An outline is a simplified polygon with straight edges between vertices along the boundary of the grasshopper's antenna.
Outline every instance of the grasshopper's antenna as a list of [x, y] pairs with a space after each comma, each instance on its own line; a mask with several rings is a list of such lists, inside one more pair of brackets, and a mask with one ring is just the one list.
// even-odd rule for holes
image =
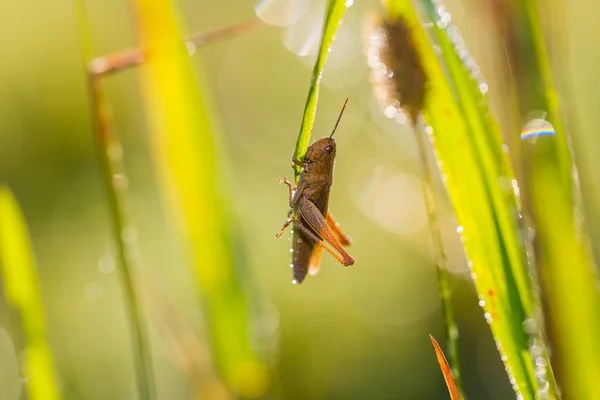
[[335, 132], [343, 114], [346, 107], [347, 103], [349, 99], [347, 98], [341, 110], [338, 118], [335, 125], [333, 130], [329, 138], [333, 138], [332, 137]]

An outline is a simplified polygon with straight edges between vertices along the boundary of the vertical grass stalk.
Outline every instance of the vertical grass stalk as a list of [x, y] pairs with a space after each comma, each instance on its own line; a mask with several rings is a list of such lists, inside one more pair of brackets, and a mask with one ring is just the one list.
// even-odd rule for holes
[[4, 290], [8, 303], [16, 308], [19, 313], [25, 337], [25, 375], [30, 400], [57, 400], [61, 398], [56, 382], [56, 374], [54, 368], [50, 349], [46, 339], [46, 331], [43, 308], [34, 258], [25, 221], [17, 202], [7, 187], [0, 185], [0, 274], [4, 286]]
[[[327, 4], [320, 46], [316, 61], [313, 69], [311, 82], [294, 153], [293, 158], [297, 160], [302, 160], [308, 148], [315, 119], [320, 88], [320, 84], [326, 60], [328, 55], [338, 28], [342, 22], [343, 17], [347, 8], [352, 4], [352, 0], [329, 0]], [[295, 177], [296, 183], [302, 168], [294, 164]]]
[[435, 196], [434, 198], [433, 176], [427, 159], [428, 145], [423, 136], [424, 132], [416, 126], [413, 126], [423, 173], [422, 186], [423, 195], [427, 216], [429, 233], [431, 237], [432, 250], [436, 266], [438, 285], [443, 315], [448, 358], [450, 359], [450, 366], [453, 374], [454, 380], [458, 388], [462, 388], [462, 379], [458, 349], [458, 340], [459, 334], [452, 306], [449, 276], [447, 269], [447, 257], [444, 249], [442, 236], [437, 218]]
[[131, 228], [127, 223], [123, 196], [124, 178], [122, 167], [122, 152], [120, 144], [113, 131], [113, 124], [110, 106], [101, 83], [101, 77], [95, 75], [87, 66], [87, 62], [93, 59], [93, 48], [91, 34], [82, 0], [76, 2], [83, 57], [86, 62], [86, 81], [97, 156], [107, 197], [111, 228], [114, 242], [117, 250], [117, 258], [131, 332], [131, 338], [139, 398], [143, 400], [156, 398], [149, 339], [144, 319], [142, 301], [136, 286], [139, 282], [135, 275], [135, 260], [132, 250], [132, 239]]

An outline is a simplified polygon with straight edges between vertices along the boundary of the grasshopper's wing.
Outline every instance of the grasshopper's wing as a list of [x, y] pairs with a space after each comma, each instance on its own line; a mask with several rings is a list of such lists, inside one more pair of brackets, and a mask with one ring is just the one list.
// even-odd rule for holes
[[318, 250], [320, 254], [320, 246], [317, 245], [314, 240], [309, 237], [300, 229], [296, 225], [294, 227], [292, 250], [292, 264], [294, 280], [298, 283], [301, 283], [305, 278], [309, 270], [309, 266], [314, 252]]
[[320, 268], [322, 256], [322, 247], [320, 246], [314, 246], [309, 262], [309, 269], [308, 271], [310, 275], [316, 275], [318, 272]]
[[341, 229], [339, 224], [333, 216], [329, 210], [327, 213], [326, 220], [334, 235], [338, 241], [342, 246], [348, 246], [352, 244], [352, 239]]

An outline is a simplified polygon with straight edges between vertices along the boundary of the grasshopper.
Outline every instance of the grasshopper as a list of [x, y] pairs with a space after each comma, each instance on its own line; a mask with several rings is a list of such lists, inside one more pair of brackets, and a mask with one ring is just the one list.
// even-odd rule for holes
[[302, 161], [295, 158], [292, 159], [293, 164], [300, 166], [302, 170], [296, 187], [285, 177], [278, 182], [288, 185], [289, 191], [289, 203], [290, 209], [287, 219], [276, 236], [280, 237], [288, 226], [293, 223], [292, 265], [294, 278], [293, 283], [301, 283], [309, 272], [312, 276], [317, 273], [321, 263], [322, 249], [329, 251], [337, 260], [345, 266], [353, 265], [355, 260], [343, 247], [351, 244], [351, 240], [341, 229], [328, 208], [330, 189], [333, 182], [333, 169], [336, 152], [336, 144], [333, 137], [345, 109], [348, 99], [346, 99], [333, 130], [330, 136], [320, 139], [308, 147], [306, 154]]

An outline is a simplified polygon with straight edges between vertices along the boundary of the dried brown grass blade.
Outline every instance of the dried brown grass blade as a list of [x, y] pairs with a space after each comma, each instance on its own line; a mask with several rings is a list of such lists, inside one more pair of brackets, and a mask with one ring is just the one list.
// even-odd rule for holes
[[461, 392], [455, 380], [454, 376], [450, 367], [442, 350], [437, 342], [433, 336], [429, 335], [436, 353], [436, 356], [449, 391], [451, 400], [464, 400]]

